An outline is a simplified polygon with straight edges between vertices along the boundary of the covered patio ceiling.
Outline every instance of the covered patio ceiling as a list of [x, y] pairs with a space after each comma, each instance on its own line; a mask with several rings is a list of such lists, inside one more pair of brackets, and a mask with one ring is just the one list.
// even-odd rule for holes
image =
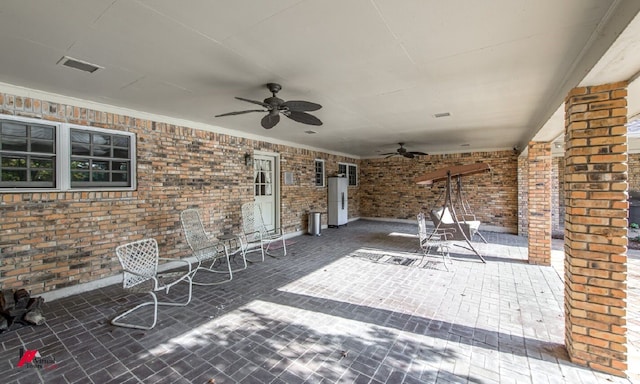
[[[640, 68], [640, 2], [632, 0], [443, 1], [349, 0], [174, 1], [170, 0], [72, 0], [61, 2], [30, 0], [6, 0], [0, 3], [0, 89], [23, 95], [46, 95], [45, 99], [95, 108], [122, 111], [134, 115], [198, 128], [365, 158], [394, 151], [402, 141], [408, 149], [432, 154], [524, 148], [530, 139], [553, 140], [563, 131], [561, 108], [566, 93], [573, 87], [635, 78]], [[323, 104], [323, 109], [312, 113], [325, 123], [319, 127], [304, 125], [285, 119], [269, 131], [260, 126], [261, 113], [214, 118], [218, 114], [258, 107], [233, 98], [237, 96], [260, 101], [270, 95], [264, 84], [276, 81], [284, 86], [279, 95], [284, 100], [307, 100]], [[64, 55], [103, 67], [92, 74], [58, 64]], [[640, 86], [636, 80], [630, 88], [629, 116], [640, 114]]]

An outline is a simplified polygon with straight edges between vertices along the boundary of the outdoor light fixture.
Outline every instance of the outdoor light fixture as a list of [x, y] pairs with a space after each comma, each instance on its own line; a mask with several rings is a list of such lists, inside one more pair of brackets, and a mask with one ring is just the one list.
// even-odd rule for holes
[[245, 153], [244, 157], [245, 165], [248, 166], [252, 165], [252, 159], [251, 154], [247, 153]]

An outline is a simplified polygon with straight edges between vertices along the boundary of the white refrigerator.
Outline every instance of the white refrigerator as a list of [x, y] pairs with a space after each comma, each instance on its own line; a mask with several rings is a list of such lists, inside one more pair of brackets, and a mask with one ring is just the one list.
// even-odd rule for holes
[[328, 177], [328, 209], [327, 211], [328, 227], [338, 227], [341, 225], [346, 225], [348, 221], [348, 179], [344, 177]]

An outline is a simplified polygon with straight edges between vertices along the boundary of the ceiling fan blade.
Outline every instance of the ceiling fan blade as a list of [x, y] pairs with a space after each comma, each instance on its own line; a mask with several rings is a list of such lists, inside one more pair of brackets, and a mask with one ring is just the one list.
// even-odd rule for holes
[[262, 127], [266, 129], [270, 129], [274, 127], [280, 121], [280, 117], [279, 114], [272, 115], [271, 113], [266, 115], [266, 116], [262, 118], [261, 123]]
[[287, 101], [282, 104], [283, 107], [287, 107], [291, 111], [315, 111], [320, 109], [323, 107], [320, 105], [315, 103], [304, 101], [297, 101]]
[[407, 152], [403, 154], [404, 157], [409, 158], [411, 159], [415, 157], [412, 153]]
[[414, 155], [420, 156], [424, 155], [428, 155], [427, 153], [416, 151], [410, 151], [412, 152], [408, 152]]
[[263, 102], [249, 99], [239, 97], [235, 97], [236, 99], [259, 105], [260, 105], [270, 110], [273, 108], [270, 105]]
[[392, 153], [394, 154], [382, 154], [384, 155], [388, 155], [384, 158], [388, 158], [398, 155], [397, 153]]
[[243, 111], [231, 112], [218, 115], [215, 115], [215, 117], [227, 116], [232, 115], [236, 115], [248, 113], [255, 112], [266, 112], [263, 110], [247, 110]]
[[287, 111], [283, 113], [291, 119], [298, 122], [305, 124], [320, 126], [322, 123], [318, 118], [312, 115], [305, 112], [295, 111]]

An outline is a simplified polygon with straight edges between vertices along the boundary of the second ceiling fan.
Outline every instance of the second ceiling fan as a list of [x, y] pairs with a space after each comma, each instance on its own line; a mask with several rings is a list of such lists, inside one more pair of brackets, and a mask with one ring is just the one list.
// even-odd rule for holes
[[414, 158], [415, 156], [426, 155], [427, 155], [427, 153], [416, 151], [407, 151], [406, 147], [405, 149], [404, 147], [404, 143], [400, 142], [401, 143], [397, 143], [401, 146], [396, 151], [396, 152], [381, 154], [387, 157], [388, 158], [394, 156], [402, 156], [408, 158]]
[[235, 97], [236, 99], [259, 105], [266, 109], [258, 109], [233, 112], [226, 113], [214, 116], [218, 117], [243, 114], [254, 112], [268, 112], [261, 120], [261, 124], [264, 129], [272, 129], [280, 120], [280, 113], [297, 122], [305, 124], [320, 126], [322, 123], [318, 118], [306, 112], [319, 110], [322, 106], [316, 103], [305, 101], [294, 100], [290, 101], [285, 101], [275, 96], [282, 88], [280, 84], [274, 83], [268, 83], [267, 87], [272, 94], [272, 96], [265, 99], [263, 102], [239, 97]]

